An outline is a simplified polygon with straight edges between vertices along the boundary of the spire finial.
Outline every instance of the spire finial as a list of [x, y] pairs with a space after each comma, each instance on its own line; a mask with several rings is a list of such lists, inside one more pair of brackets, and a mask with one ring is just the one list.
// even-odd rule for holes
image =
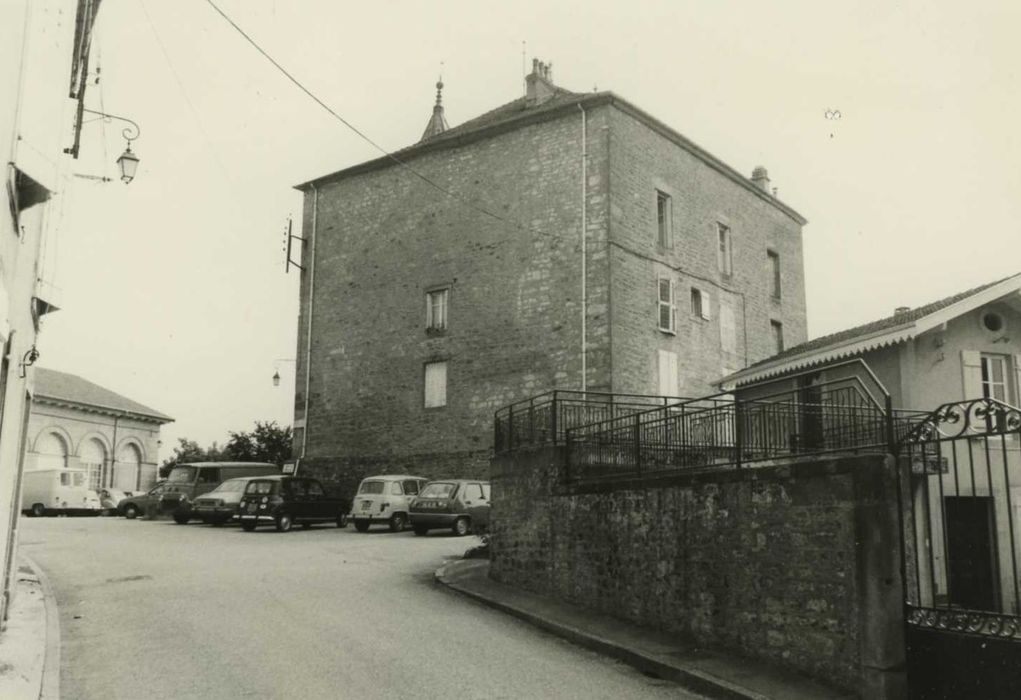
[[444, 85], [442, 76], [444, 63], [440, 62], [440, 71], [436, 85], [436, 101], [433, 110], [433, 114], [428, 123], [421, 140], [424, 140], [443, 132], [448, 128], [444, 113], [442, 102], [442, 92]]

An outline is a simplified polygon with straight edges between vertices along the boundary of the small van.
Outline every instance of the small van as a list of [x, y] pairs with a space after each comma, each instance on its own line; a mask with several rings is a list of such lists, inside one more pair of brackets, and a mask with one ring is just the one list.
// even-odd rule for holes
[[386, 524], [393, 533], [403, 531], [409, 522], [409, 510], [410, 502], [421, 490], [428, 480], [422, 477], [407, 475], [380, 475], [365, 478], [360, 483], [356, 494], [352, 501], [352, 508], [349, 516], [358, 532], [366, 532], [372, 524]]
[[197, 497], [209, 492], [228, 479], [243, 477], [280, 475], [281, 467], [271, 463], [243, 462], [195, 462], [175, 465], [168, 475], [165, 488], [159, 499], [157, 511], [161, 514], [172, 514], [175, 522], [179, 524], [185, 524], [195, 517], [192, 511], [192, 505]]

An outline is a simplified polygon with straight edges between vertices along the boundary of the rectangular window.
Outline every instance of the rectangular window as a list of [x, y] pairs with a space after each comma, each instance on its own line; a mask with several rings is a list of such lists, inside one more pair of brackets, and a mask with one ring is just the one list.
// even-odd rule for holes
[[722, 223], [717, 223], [718, 237], [719, 241], [718, 250], [718, 260], [719, 270], [721, 274], [728, 277], [732, 275], [733, 271], [732, 266], [732, 245], [730, 228]]
[[780, 321], [772, 320], [770, 322], [775, 352], [779, 353], [784, 350], [783, 327], [782, 323]]
[[666, 247], [672, 247], [672, 207], [670, 195], [658, 190], [656, 191], [657, 202], [658, 235], [657, 242], [659, 246]]
[[658, 329], [664, 332], [671, 333], [675, 333], [675, 315], [674, 292], [673, 281], [667, 278], [660, 278], [658, 281]]
[[424, 377], [424, 407], [429, 408], [446, 406], [447, 400], [447, 362], [433, 362], [425, 364]]
[[673, 352], [662, 350], [658, 350], [658, 393], [662, 396], [676, 396], [678, 392], [678, 373], [677, 354]]
[[426, 328], [429, 330], [445, 330], [447, 326], [447, 317], [448, 295], [449, 289], [426, 292]]
[[701, 290], [693, 287], [690, 291], [690, 298], [691, 314], [698, 318], [704, 318], [703, 311], [703, 299]]
[[772, 297], [775, 299], [781, 299], [780, 257], [778, 253], [772, 250], [767, 251], [768, 269], [772, 279]]
[[1010, 402], [1008, 378], [1007, 356], [984, 354], [981, 357], [981, 376], [983, 397], [997, 400], [1006, 403]]
[[719, 316], [721, 340], [721, 348], [725, 353], [737, 354], [737, 348], [736, 325], [734, 311], [731, 301], [725, 298], [721, 295], [719, 302]]

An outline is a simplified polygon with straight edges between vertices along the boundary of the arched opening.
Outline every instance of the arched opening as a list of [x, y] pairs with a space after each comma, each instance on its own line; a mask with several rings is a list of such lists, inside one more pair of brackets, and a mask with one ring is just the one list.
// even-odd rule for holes
[[91, 438], [82, 443], [80, 458], [81, 465], [87, 471], [89, 488], [98, 492], [102, 487], [107, 454], [106, 449], [102, 442], [95, 438]]
[[129, 443], [122, 446], [117, 453], [116, 465], [114, 471], [113, 488], [120, 490], [133, 491], [137, 488], [141, 455], [138, 448], [135, 444]]
[[36, 470], [66, 469], [68, 465], [68, 447], [63, 437], [54, 432], [48, 432], [39, 437], [36, 444]]

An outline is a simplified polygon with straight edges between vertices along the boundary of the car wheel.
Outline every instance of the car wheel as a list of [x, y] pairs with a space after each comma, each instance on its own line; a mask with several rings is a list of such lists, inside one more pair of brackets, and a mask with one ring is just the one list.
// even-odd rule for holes
[[452, 530], [455, 536], [464, 536], [470, 533], [470, 526], [469, 519], [465, 517], [460, 517], [453, 523]]
[[180, 525], [184, 525], [188, 523], [190, 519], [188, 515], [178, 514], [174, 514], [173, 518], [176, 523]]
[[346, 528], [348, 522], [348, 518], [347, 513], [341, 513], [337, 515], [336, 524], [338, 528]]
[[416, 536], [425, 536], [428, 532], [428, 528], [423, 526], [418, 525], [414, 525], [413, 530]]
[[130, 504], [125, 507], [124, 514], [127, 519], [135, 519], [139, 514], [139, 510], [137, 506], [133, 504]]
[[293, 523], [292, 517], [286, 513], [282, 513], [276, 517], [276, 528], [278, 532], [287, 532], [291, 530]]
[[34, 517], [42, 517], [46, 515], [46, 509], [44, 505], [40, 503], [36, 503], [31, 507], [31, 512]]
[[399, 512], [393, 514], [389, 520], [389, 528], [391, 532], [401, 532], [407, 527], [407, 515]]
[[368, 531], [370, 525], [369, 521], [363, 520], [355, 520], [354, 526], [357, 531], [363, 533]]
[[243, 530], [247, 532], [251, 532], [255, 530], [256, 526], [256, 522], [242, 522], [241, 526]]

